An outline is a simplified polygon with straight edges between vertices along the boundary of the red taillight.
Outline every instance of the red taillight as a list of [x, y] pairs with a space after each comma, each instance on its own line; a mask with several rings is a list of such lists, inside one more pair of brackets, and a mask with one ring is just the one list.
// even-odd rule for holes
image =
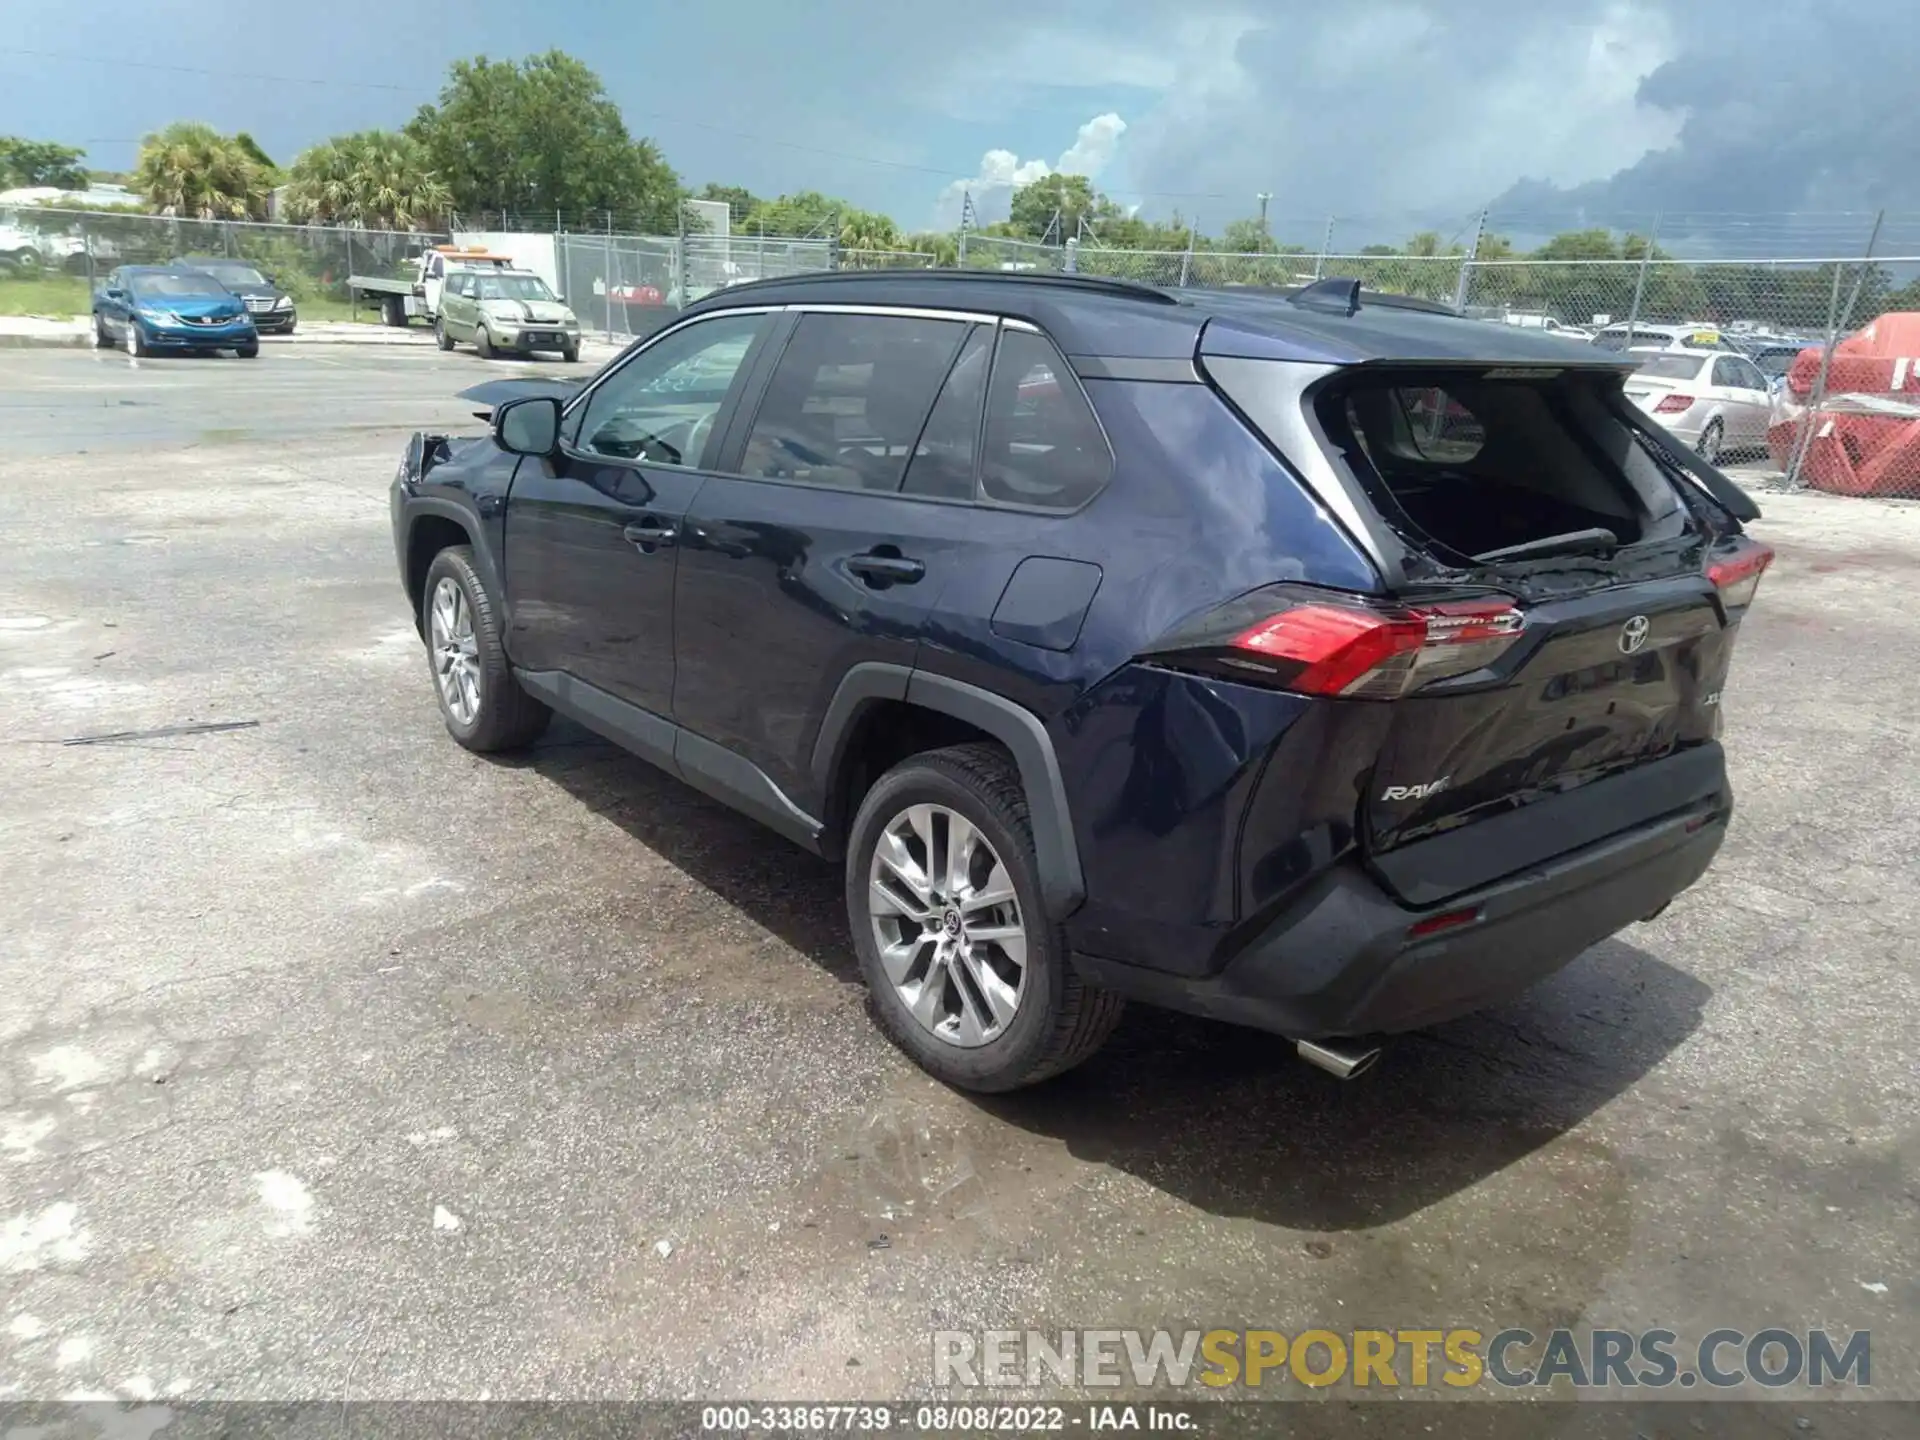
[[1762, 575], [1774, 556], [1773, 548], [1757, 542], [1742, 540], [1734, 550], [1710, 561], [1707, 566], [1707, 575], [1718, 591], [1725, 607], [1730, 611], [1742, 609], [1752, 602]]
[[1520, 637], [1525, 617], [1510, 601], [1500, 599], [1440, 603], [1428, 606], [1382, 609], [1335, 603], [1304, 603], [1287, 608], [1236, 635], [1230, 643], [1233, 651], [1279, 663], [1272, 667], [1273, 679], [1287, 689], [1307, 694], [1376, 699], [1394, 699], [1429, 681], [1482, 669]]
[[1407, 928], [1408, 939], [1420, 939], [1455, 928], [1473, 924], [1480, 918], [1480, 910], [1476, 907], [1437, 914], [1418, 921]]
[[1672, 414], [1685, 412], [1696, 403], [1694, 396], [1682, 394], [1669, 394], [1660, 400], [1654, 408], [1653, 414]]

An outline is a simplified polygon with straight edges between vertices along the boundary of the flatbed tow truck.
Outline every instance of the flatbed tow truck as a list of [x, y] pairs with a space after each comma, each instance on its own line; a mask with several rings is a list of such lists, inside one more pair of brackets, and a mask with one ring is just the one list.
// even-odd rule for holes
[[472, 269], [510, 270], [511, 257], [480, 249], [443, 245], [432, 248], [407, 263], [413, 274], [397, 277], [349, 275], [347, 285], [353, 304], [377, 305], [387, 326], [403, 327], [416, 317], [431, 323], [438, 318], [442, 292], [449, 274]]

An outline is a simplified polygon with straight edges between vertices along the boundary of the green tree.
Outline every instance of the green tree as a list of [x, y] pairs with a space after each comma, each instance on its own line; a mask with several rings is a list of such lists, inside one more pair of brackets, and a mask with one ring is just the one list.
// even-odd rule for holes
[[1603, 229], [1590, 229], [1581, 231], [1561, 233], [1532, 253], [1531, 258], [1554, 261], [1577, 260], [1581, 261], [1614, 260], [1623, 258], [1622, 250], [1614, 241], [1610, 232]]
[[243, 219], [264, 217], [273, 176], [245, 147], [202, 122], [176, 122], [142, 140], [131, 185], [160, 213], [198, 219]]
[[33, 141], [13, 136], [0, 136], [0, 189], [23, 187], [56, 187], [64, 189], [82, 189], [88, 184], [88, 172], [80, 162], [84, 156], [84, 150], [51, 142]]
[[491, 61], [483, 56], [454, 62], [437, 103], [421, 107], [405, 130], [423, 149], [430, 169], [444, 181], [457, 211], [543, 218], [556, 214], [580, 224], [597, 212], [611, 212], [642, 228], [671, 228], [681, 195], [680, 181], [651, 140], [633, 138], [598, 76], [575, 58], [556, 50], [520, 61]]
[[836, 217], [855, 211], [847, 202], [813, 191], [804, 191], [756, 202], [741, 228], [742, 233], [793, 236], [824, 235], [836, 224]]
[[1090, 179], [1084, 175], [1052, 174], [1014, 190], [1008, 222], [1025, 238], [1040, 240], [1052, 229], [1054, 238], [1059, 241], [1076, 236], [1083, 220], [1091, 222], [1118, 216], [1119, 210], [1095, 190]]
[[1230, 253], [1245, 254], [1270, 254], [1278, 253], [1269, 232], [1259, 219], [1249, 217], [1233, 220], [1226, 225], [1222, 233], [1221, 248]]
[[903, 239], [895, 223], [886, 215], [850, 208], [839, 213], [839, 243], [846, 250], [894, 250], [903, 248]]
[[296, 221], [392, 230], [441, 228], [452, 205], [449, 189], [432, 170], [420, 143], [399, 132], [371, 130], [333, 138], [303, 152], [295, 161], [289, 174], [285, 206]]

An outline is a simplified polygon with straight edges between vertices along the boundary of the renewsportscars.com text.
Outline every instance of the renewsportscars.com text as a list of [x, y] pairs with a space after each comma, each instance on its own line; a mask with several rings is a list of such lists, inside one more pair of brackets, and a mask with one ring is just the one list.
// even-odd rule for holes
[[941, 1388], [1069, 1386], [1254, 1388], [1288, 1383], [1320, 1388], [1346, 1382], [1357, 1388], [1497, 1387], [1526, 1388], [1564, 1384], [1583, 1389], [1685, 1388], [1871, 1386], [1871, 1334], [1865, 1331], [1718, 1328], [1688, 1342], [1672, 1330], [1554, 1330], [1540, 1335], [1516, 1327], [1492, 1333], [1465, 1329], [1308, 1329], [1293, 1333], [1260, 1329], [1188, 1330], [944, 1331], [933, 1334], [933, 1384]]

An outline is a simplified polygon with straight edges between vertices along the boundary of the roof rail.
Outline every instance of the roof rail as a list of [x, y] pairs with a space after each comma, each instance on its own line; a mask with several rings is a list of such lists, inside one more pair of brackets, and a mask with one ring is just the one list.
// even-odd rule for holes
[[1052, 272], [1012, 272], [988, 270], [929, 268], [916, 270], [834, 271], [809, 272], [783, 277], [737, 282], [711, 294], [720, 295], [781, 285], [827, 283], [866, 284], [887, 281], [935, 280], [940, 282], [963, 281], [969, 283], [995, 282], [1015, 285], [1077, 289], [1087, 293], [1103, 293], [1172, 306], [1181, 302], [1165, 290], [1145, 283], [1110, 277]]

